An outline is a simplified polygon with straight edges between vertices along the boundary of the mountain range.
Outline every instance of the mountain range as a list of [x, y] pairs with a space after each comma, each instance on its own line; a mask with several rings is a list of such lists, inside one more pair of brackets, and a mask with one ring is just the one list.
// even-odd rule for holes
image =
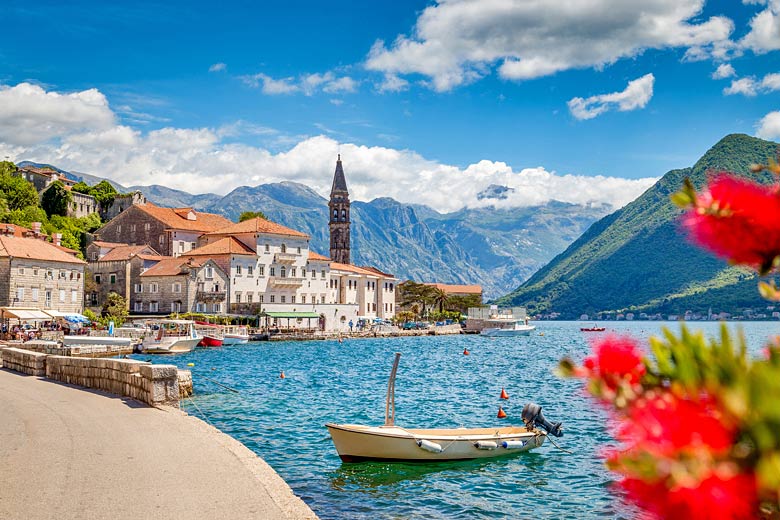
[[[428, 206], [402, 203], [391, 198], [381, 197], [368, 202], [352, 201], [352, 262], [357, 265], [371, 265], [404, 279], [445, 283], [481, 285], [486, 299], [499, 297], [518, 285], [563, 250], [592, 224], [611, 210], [609, 206], [583, 206], [554, 201], [541, 206], [507, 209], [484, 208], [466, 209], [451, 213], [440, 213]], [[312, 250], [329, 255], [328, 215], [327, 200], [307, 186], [293, 181], [240, 187], [223, 196], [212, 194], [192, 194], [158, 185], [125, 187], [107, 179], [121, 192], [140, 190], [153, 203], [169, 207], [192, 207], [198, 210], [221, 214], [235, 221], [243, 211], [262, 211], [269, 219], [310, 235]], [[492, 185], [480, 195], [482, 199], [502, 200], [508, 188]], [[78, 172], [64, 172], [73, 178], [95, 185], [104, 178]], [[50, 166], [22, 161], [21, 165]]]
[[689, 178], [698, 190], [705, 185], [709, 172], [727, 170], [765, 183], [776, 182], [770, 173], [750, 173], [750, 164], [765, 164], [778, 153], [778, 144], [741, 134], [734, 134], [725, 137], [704, 154], [692, 167], [670, 171], [635, 201], [596, 222], [564, 251], [512, 292], [498, 300], [499, 305], [526, 305], [531, 314], [557, 313], [563, 319], [576, 319], [582, 314], [594, 315], [620, 312], [682, 314], [688, 310], [706, 315], [710, 312], [742, 313], [746, 309], [766, 309], [767, 303], [758, 296], [756, 275], [750, 271], [732, 266], [690, 243], [678, 223], [682, 210], [671, 204], [670, 195], [681, 189], [685, 178]]

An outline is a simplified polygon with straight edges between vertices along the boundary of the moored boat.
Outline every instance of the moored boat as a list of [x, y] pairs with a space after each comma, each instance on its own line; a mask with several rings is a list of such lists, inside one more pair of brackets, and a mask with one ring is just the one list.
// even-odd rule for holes
[[395, 414], [394, 385], [400, 354], [397, 352], [388, 384], [386, 403], [385, 425], [373, 426], [327, 423], [327, 427], [340, 458], [345, 462], [358, 462], [368, 460], [393, 461], [436, 461], [490, 458], [525, 452], [542, 445], [547, 435], [562, 436], [561, 423], [551, 423], [544, 418], [540, 406], [530, 403], [523, 408], [522, 416], [525, 426], [521, 427], [513, 426], [490, 428], [410, 429], [396, 426], [394, 422]]
[[194, 327], [194, 322], [190, 320], [182, 320], [165, 319], [161, 320], [153, 320], [147, 321], [147, 332], [143, 339], [141, 347], [142, 351], [146, 353], [180, 353], [192, 351], [202, 338], [196, 331]]
[[202, 347], [219, 347], [223, 346], [224, 336], [221, 326], [204, 322], [195, 322], [195, 329], [202, 338], [197, 346]]
[[224, 336], [223, 345], [231, 345], [247, 343], [249, 340], [249, 334], [246, 326], [230, 325], [222, 326]]
[[602, 332], [606, 330], [606, 327], [599, 327], [595, 324], [594, 323], [593, 327], [582, 327], [581, 326], [580, 331], [585, 332]]
[[536, 327], [528, 324], [528, 319], [496, 318], [487, 321], [487, 326], [481, 330], [480, 335], [488, 337], [526, 336], [529, 336]]

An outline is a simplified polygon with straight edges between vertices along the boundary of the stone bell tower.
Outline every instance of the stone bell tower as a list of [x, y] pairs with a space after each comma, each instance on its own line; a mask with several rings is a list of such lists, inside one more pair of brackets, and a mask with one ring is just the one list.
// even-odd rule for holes
[[338, 157], [330, 196], [329, 207], [330, 255], [332, 261], [346, 264], [350, 264], [350, 200], [341, 160], [339, 153]]

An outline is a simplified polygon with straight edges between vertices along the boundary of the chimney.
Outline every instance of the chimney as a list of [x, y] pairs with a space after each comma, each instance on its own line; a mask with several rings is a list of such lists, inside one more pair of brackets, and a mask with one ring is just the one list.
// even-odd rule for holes
[[9, 236], [14, 236], [15, 232], [15, 227], [12, 225], [9, 224], [5, 226], [5, 234]]
[[60, 246], [61, 244], [62, 234], [60, 233], [55, 233], [53, 234], [52, 235], [52, 240], [54, 245], [56, 246]]
[[31, 229], [33, 233], [36, 237], [40, 234], [41, 228], [41, 222], [32, 222], [31, 225]]

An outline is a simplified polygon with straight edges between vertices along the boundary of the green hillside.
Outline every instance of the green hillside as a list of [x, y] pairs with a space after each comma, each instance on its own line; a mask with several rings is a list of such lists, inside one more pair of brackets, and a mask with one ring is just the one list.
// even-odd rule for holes
[[679, 190], [685, 177], [689, 177], [697, 188], [703, 185], [709, 170], [727, 170], [757, 178], [762, 182], [772, 182], [771, 174], [749, 174], [749, 164], [765, 162], [777, 153], [778, 144], [740, 134], [725, 137], [708, 151], [693, 167], [670, 171], [635, 201], [595, 223], [581, 237], [513, 292], [499, 299], [498, 304], [526, 305], [532, 314], [558, 312], [561, 318], [574, 319], [585, 313], [591, 315], [604, 312], [637, 312], [679, 314], [687, 310], [706, 313], [711, 307], [714, 312], [738, 313], [747, 308], [761, 308], [767, 305], [757, 294], [755, 276], [749, 272], [733, 267], [692, 245], [684, 238], [678, 222], [681, 211], [670, 202], [670, 195]]

